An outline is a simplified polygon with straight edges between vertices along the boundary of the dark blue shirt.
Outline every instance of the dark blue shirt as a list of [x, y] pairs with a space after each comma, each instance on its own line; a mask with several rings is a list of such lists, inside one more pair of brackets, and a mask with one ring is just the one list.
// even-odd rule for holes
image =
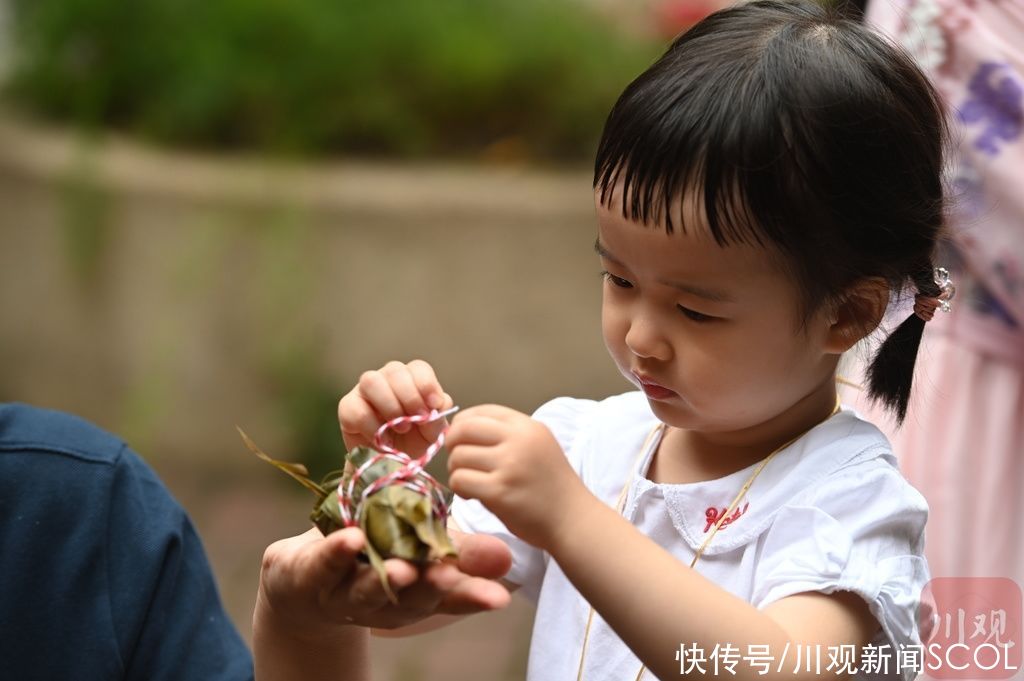
[[0, 405], [0, 679], [157, 680], [253, 679], [251, 655], [223, 610], [200, 540], [186, 515], [151, 469], [120, 440], [74, 416], [20, 405]]

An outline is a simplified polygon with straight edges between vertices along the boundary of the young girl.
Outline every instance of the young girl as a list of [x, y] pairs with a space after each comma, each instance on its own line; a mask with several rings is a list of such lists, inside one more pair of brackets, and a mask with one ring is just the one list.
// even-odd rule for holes
[[[811, 4], [761, 0], [716, 13], [676, 40], [665, 55], [626, 89], [608, 118], [596, 161], [597, 250], [603, 269], [603, 334], [613, 361], [639, 390], [598, 402], [560, 397], [528, 416], [500, 406], [471, 407], [455, 417], [446, 435], [454, 503], [449, 523], [460, 547], [459, 563], [416, 568], [394, 560], [388, 569], [401, 603], [389, 605], [373, 573], [353, 560], [364, 539], [355, 528], [322, 538], [315, 531], [268, 548], [254, 622], [258, 678], [366, 677], [366, 626], [399, 627], [438, 613], [469, 612], [503, 606], [508, 594], [492, 579], [501, 575], [538, 605], [528, 670], [530, 680], [665, 678], [719, 673], [746, 679], [767, 675], [808, 678], [829, 674], [913, 678], [921, 667], [919, 609], [928, 570], [922, 554], [927, 505], [898, 472], [895, 456], [879, 431], [836, 401], [836, 364], [843, 353], [877, 326], [894, 294], [913, 291], [917, 311], [877, 350], [870, 391], [902, 418], [923, 324], [950, 293], [935, 276], [934, 250], [942, 222], [942, 118], [935, 93], [910, 58], [863, 28]], [[347, 446], [369, 443], [381, 424], [395, 417], [448, 408], [452, 403], [425, 362], [393, 363], [365, 375], [338, 407]], [[401, 428], [395, 445], [415, 456], [439, 436], [443, 422]]]

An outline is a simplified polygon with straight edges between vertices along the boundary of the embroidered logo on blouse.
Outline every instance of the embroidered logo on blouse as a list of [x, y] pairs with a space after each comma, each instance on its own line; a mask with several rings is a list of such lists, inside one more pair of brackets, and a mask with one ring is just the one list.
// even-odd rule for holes
[[[727, 507], [723, 507], [719, 509], [715, 507], [708, 507], [705, 512], [706, 524], [704, 530], [705, 534], [712, 528], [727, 511]], [[742, 508], [737, 507], [730, 516], [726, 517], [722, 522], [720, 529], [724, 529], [744, 514], [749, 506], [749, 501]]]

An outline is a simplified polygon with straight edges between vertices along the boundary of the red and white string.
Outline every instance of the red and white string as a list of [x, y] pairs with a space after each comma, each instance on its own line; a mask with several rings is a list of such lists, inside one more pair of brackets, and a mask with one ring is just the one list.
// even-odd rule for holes
[[[373, 448], [377, 453], [355, 470], [347, 484], [340, 483], [337, 491], [340, 512], [346, 527], [357, 525], [361, 506], [369, 496], [391, 485], [400, 484], [409, 489], [432, 498], [432, 509], [435, 516], [443, 521], [447, 518], [448, 510], [442, 485], [426, 471], [426, 467], [443, 446], [448, 429], [447, 424], [420, 457], [414, 458], [392, 446], [387, 437], [388, 431], [402, 424], [417, 425], [444, 419], [457, 411], [457, 406], [442, 412], [433, 410], [427, 414], [400, 416], [390, 420], [380, 426], [374, 437]], [[354, 500], [356, 484], [370, 468], [383, 459], [387, 459], [399, 463], [401, 467], [378, 478], [365, 486], [358, 500]]]

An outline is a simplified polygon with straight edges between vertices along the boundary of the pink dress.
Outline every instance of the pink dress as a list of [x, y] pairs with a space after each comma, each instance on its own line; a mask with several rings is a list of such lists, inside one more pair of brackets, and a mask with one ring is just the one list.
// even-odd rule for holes
[[[926, 327], [917, 366], [914, 389], [906, 421], [900, 430], [858, 391], [844, 389], [844, 398], [885, 431], [892, 441], [905, 475], [924, 495], [931, 506], [925, 546], [933, 576], [1006, 576], [1024, 584], [1024, 447], [1024, 0], [871, 0], [866, 20], [909, 50], [929, 73], [948, 106], [955, 142], [949, 180], [952, 201], [951, 240], [936, 259], [951, 271], [958, 291], [950, 314], [938, 313]], [[898, 322], [910, 314], [909, 306], [898, 315]], [[863, 382], [855, 371], [850, 378]]]

